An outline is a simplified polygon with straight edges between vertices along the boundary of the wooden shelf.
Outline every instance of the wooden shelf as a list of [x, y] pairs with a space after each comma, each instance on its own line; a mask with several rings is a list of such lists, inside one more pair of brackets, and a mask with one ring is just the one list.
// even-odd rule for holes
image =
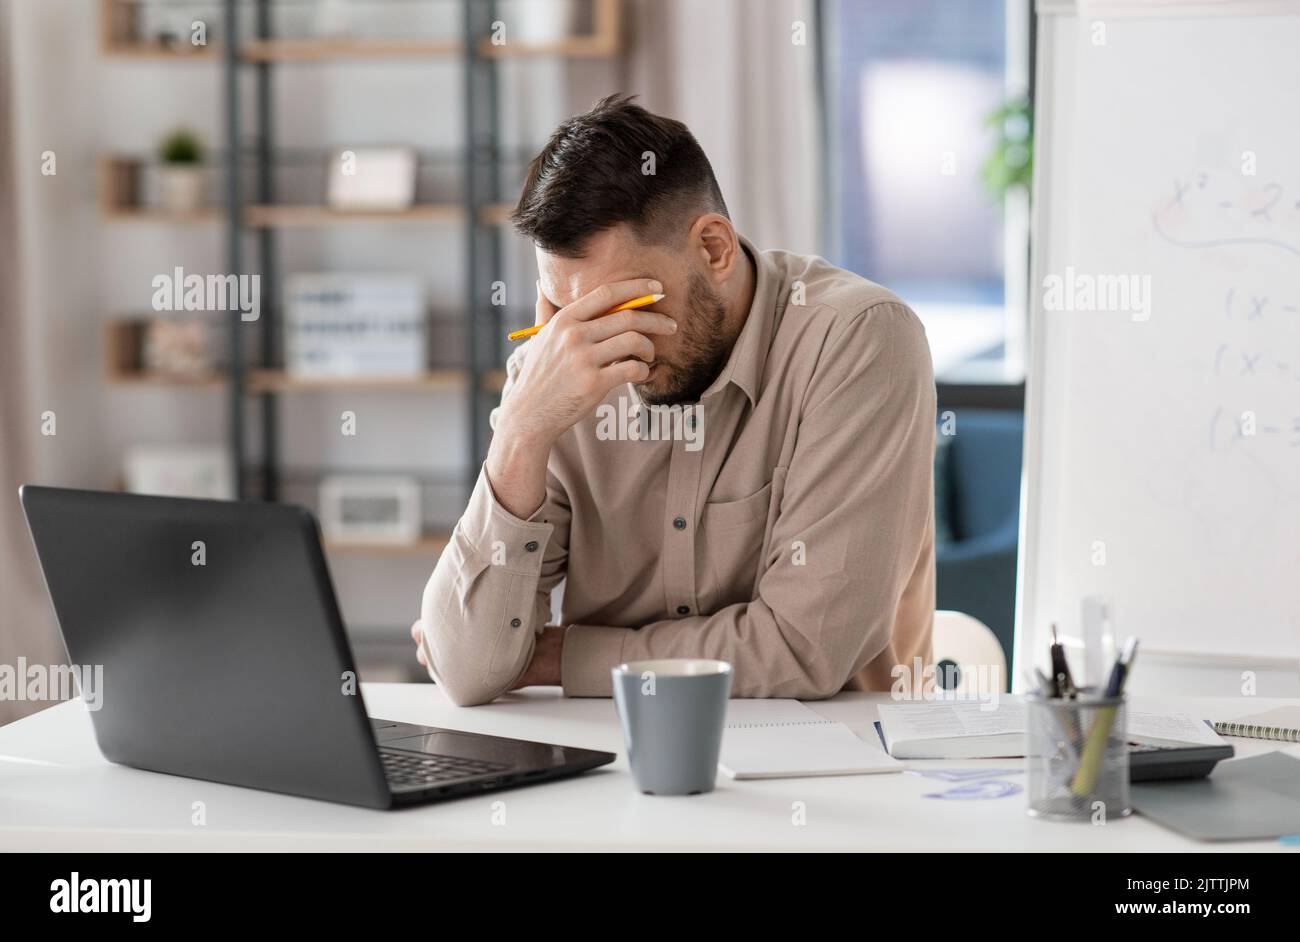
[[120, 223], [174, 224], [179, 225], [209, 224], [222, 221], [224, 214], [216, 207], [204, 207], [194, 211], [178, 212], [155, 207], [110, 207], [104, 209], [100, 216], [107, 222]]
[[224, 374], [214, 373], [201, 376], [191, 376], [141, 372], [134, 374], [110, 374], [107, 380], [110, 385], [122, 387], [139, 387], [137, 388], [212, 390], [224, 388], [229, 379]]
[[427, 222], [452, 223], [462, 221], [465, 213], [460, 205], [452, 203], [440, 204], [417, 204], [407, 209], [390, 211], [359, 211], [337, 210], [323, 204], [254, 204], [245, 207], [244, 216], [246, 226], [258, 228], [318, 226], [357, 223], [393, 222]]
[[[247, 41], [240, 49], [240, 60], [253, 63], [396, 60], [445, 57], [458, 55], [463, 47], [460, 42], [432, 40], [336, 40], [314, 39], [277, 39]], [[202, 47], [180, 45], [165, 46], [158, 42], [113, 39], [101, 43], [101, 53], [108, 58], [140, 61], [221, 63], [225, 47], [215, 42]]]
[[[407, 209], [391, 211], [356, 211], [335, 209], [325, 204], [255, 204], [245, 207], [245, 225], [256, 228], [305, 227], [370, 223], [421, 223], [458, 224], [463, 222], [465, 215], [463, 206], [457, 203], [430, 203], [415, 205]], [[502, 225], [507, 223], [515, 208], [513, 204], [493, 204], [480, 210], [480, 221], [487, 225]]]
[[211, 45], [200, 47], [189, 45], [165, 46], [157, 42], [111, 40], [103, 43], [100, 50], [108, 58], [144, 61], [214, 63], [220, 61], [221, 51]]
[[[359, 392], [437, 392], [460, 391], [465, 388], [464, 374], [459, 370], [432, 371], [421, 376], [406, 378], [311, 379], [290, 376], [280, 371], [255, 370], [250, 372], [246, 387], [249, 394], [273, 393], [354, 391]], [[225, 387], [229, 380], [228, 374], [217, 372], [200, 375], [163, 374], [119, 369], [106, 373], [107, 382], [114, 386], [166, 389], [215, 389]], [[504, 387], [505, 371], [495, 370], [481, 374], [481, 385], [485, 392], [499, 391]]]
[[325, 551], [332, 553], [356, 555], [363, 554], [389, 556], [435, 556], [445, 548], [449, 541], [449, 534], [427, 534], [416, 543], [394, 544], [349, 541], [324, 539]]
[[576, 59], [612, 58], [620, 52], [620, 46], [617, 36], [592, 35], [577, 36], [544, 43], [507, 43], [495, 46], [489, 39], [481, 40], [478, 47], [479, 54], [485, 58], [503, 59], [508, 58], [531, 58], [550, 57]]
[[[247, 40], [240, 45], [240, 60], [255, 63], [282, 63], [351, 60], [398, 60], [461, 56], [465, 48], [461, 39], [276, 38]], [[164, 45], [159, 40], [140, 37], [136, 2], [129, 0], [100, 0], [100, 46], [103, 56], [127, 60], [178, 62], [220, 62], [224, 55], [223, 43], [211, 42], [201, 48], [190, 45], [188, 36], [179, 38], [175, 45]], [[496, 46], [486, 37], [477, 46], [478, 53], [487, 58], [548, 57], [583, 59], [614, 57], [621, 51], [621, 0], [593, 0], [592, 32], [541, 43], [509, 41]]]
[[357, 59], [401, 59], [454, 56], [461, 54], [464, 45], [456, 40], [319, 39], [306, 38], [302, 39], [280, 39], [250, 40], [241, 46], [241, 58], [254, 62], [298, 62]]
[[[336, 391], [381, 392], [433, 392], [460, 391], [465, 389], [467, 374], [463, 369], [450, 369], [432, 370], [418, 376], [402, 377], [300, 377], [276, 370], [252, 370], [248, 376], [247, 387], [250, 393], [326, 392]], [[505, 374], [503, 370], [491, 370], [481, 375], [482, 388], [486, 391], [499, 391], [504, 384]]]
[[[245, 207], [245, 224], [252, 228], [283, 228], [382, 223], [432, 223], [445, 224], [460, 223], [464, 217], [463, 209], [458, 204], [420, 204], [403, 211], [352, 211], [336, 210], [324, 205], [278, 205], [256, 204]], [[188, 212], [177, 212], [150, 206], [102, 206], [101, 218], [110, 223], [190, 224], [209, 224], [225, 221], [225, 212], [218, 207], [204, 207]], [[481, 221], [487, 225], [507, 225], [514, 205], [500, 204], [487, 207], [481, 213]]]
[[418, 376], [400, 377], [301, 377], [276, 370], [254, 370], [249, 373], [247, 386], [251, 393], [276, 393], [326, 391], [370, 391], [383, 392], [457, 391], [465, 388], [465, 373], [460, 369], [431, 370]]
[[[98, 160], [98, 203], [101, 218], [107, 222], [193, 225], [224, 222], [226, 215], [221, 206], [208, 205], [189, 211], [172, 211], [162, 207], [142, 203], [144, 162], [140, 158], [118, 155], [105, 155]], [[244, 210], [244, 224], [252, 228], [282, 228], [385, 223], [432, 224], [462, 224], [465, 217], [464, 206], [456, 202], [416, 204], [406, 209], [391, 211], [353, 211], [336, 209], [324, 204], [248, 204]], [[505, 225], [514, 209], [514, 204], [501, 203], [482, 207], [480, 218], [485, 225]]]
[[[251, 394], [303, 392], [355, 391], [362, 392], [432, 392], [461, 391], [466, 388], [467, 372], [459, 368], [433, 369], [423, 374], [406, 377], [331, 377], [309, 378], [294, 376], [279, 370], [253, 369], [246, 376], [246, 389]], [[150, 373], [142, 365], [143, 339], [148, 320], [141, 317], [110, 322], [104, 329], [105, 375], [109, 385], [179, 389], [213, 389], [225, 387], [229, 382], [228, 373], [217, 371], [195, 374]], [[491, 370], [480, 375], [483, 391], [501, 391], [505, 378], [504, 370]]]

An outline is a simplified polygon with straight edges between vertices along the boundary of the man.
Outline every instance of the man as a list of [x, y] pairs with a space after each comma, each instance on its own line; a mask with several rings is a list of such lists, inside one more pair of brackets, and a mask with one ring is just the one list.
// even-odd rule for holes
[[[513, 354], [488, 454], [469, 504], [425, 589], [420, 619], [411, 629], [419, 660], [456, 704], [480, 704], [524, 685], [561, 685], [569, 696], [611, 696], [611, 668], [627, 660], [675, 657], [719, 658], [733, 664], [733, 697], [825, 698], [844, 688], [889, 690], [894, 665], [929, 659], [934, 597], [932, 466], [936, 415], [932, 369], [923, 327], [911, 310], [886, 289], [813, 257], [756, 249], [735, 232], [707, 158], [687, 128], [617, 96], [562, 124], [531, 166], [512, 222], [534, 242], [539, 269], [537, 321], [546, 327]], [[650, 307], [601, 316], [618, 304], [649, 294], [666, 295]], [[561, 625], [549, 625], [552, 589], [564, 581]]]

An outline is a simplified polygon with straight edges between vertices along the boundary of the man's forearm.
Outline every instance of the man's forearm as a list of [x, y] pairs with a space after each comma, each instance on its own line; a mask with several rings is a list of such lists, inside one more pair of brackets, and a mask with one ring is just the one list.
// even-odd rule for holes
[[551, 523], [516, 516], [496, 500], [485, 469], [425, 589], [420, 609], [429, 671], [453, 701], [461, 705], [486, 702], [508, 689], [527, 667], [533, 652], [535, 634], [549, 619], [551, 581], [543, 579], [549, 541], [555, 526]]
[[498, 503], [513, 515], [521, 519], [527, 519], [541, 507], [546, 497], [546, 475], [551, 443], [516, 427], [508, 414], [502, 416], [492, 440], [485, 464], [488, 479]]

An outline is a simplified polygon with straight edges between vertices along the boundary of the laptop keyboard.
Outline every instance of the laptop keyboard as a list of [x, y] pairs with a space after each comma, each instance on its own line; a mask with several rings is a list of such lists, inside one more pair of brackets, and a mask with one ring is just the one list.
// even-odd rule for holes
[[420, 786], [467, 778], [506, 770], [509, 765], [452, 756], [379, 749], [386, 777], [393, 786]]

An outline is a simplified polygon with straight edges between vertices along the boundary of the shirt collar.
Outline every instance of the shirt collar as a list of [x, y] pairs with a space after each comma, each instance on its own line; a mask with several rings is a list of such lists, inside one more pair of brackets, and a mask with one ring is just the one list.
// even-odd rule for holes
[[747, 239], [740, 237], [740, 244], [754, 265], [755, 281], [753, 299], [744, 323], [722, 370], [701, 396], [703, 400], [721, 391], [728, 383], [733, 384], [744, 392], [752, 405], [756, 405], [760, 390], [763, 370], [772, 339], [780, 286], [780, 279], [773, 262], [755, 249]]

